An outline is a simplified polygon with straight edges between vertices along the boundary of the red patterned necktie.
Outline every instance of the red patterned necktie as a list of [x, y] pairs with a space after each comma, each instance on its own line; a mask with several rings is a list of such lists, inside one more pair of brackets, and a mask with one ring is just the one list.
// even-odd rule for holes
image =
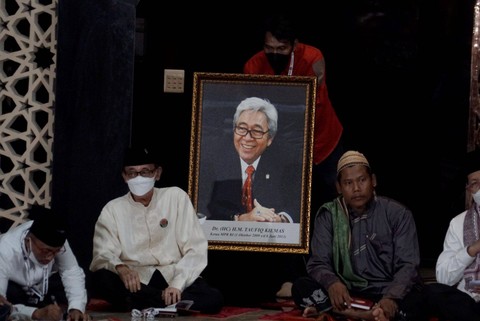
[[242, 189], [242, 204], [245, 208], [246, 209], [246, 213], [250, 212], [253, 208], [252, 189], [252, 176], [255, 170], [253, 166], [249, 165], [246, 170], [247, 176]]

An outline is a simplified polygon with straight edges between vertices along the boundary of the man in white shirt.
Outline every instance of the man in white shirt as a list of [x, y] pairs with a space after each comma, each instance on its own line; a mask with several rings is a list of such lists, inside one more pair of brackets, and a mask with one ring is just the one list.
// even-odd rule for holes
[[443, 249], [438, 258], [436, 265], [436, 277], [438, 282], [452, 286], [454, 286], [466, 294], [460, 299], [442, 304], [444, 307], [451, 306], [453, 311], [461, 313], [467, 313], [470, 315], [463, 315], [460, 320], [480, 320], [480, 151], [478, 149], [467, 154], [465, 166], [465, 173], [467, 177], [466, 194], [469, 206], [468, 209], [454, 217], [450, 222], [443, 244]]
[[66, 232], [60, 217], [45, 208], [38, 208], [34, 219], [26, 222], [10, 230], [0, 237], [0, 294], [13, 304], [13, 313], [19, 313], [27, 316], [35, 320], [47, 320], [58, 321], [66, 317], [72, 321], [87, 320], [91, 319], [85, 312], [87, 301], [87, 293], [85, 287], [85, 275], [66, 239]]
[[116, 310], [127, 311], [133, 308], [140, 309], [152, 307], [159, 308], [178, 303], [181, 299], [195, 301], [190, 309], [208, 313], [217, 313], [223, 305], [223, 296], [217, 289], [210, 287], [201, 275], [207, 264], [208, 243], [188, 194], [178, 187], [155, 188], [153, 184], [160, 179], [162, 168], [154, 157], [146, 148], [128, 148], [124, 161], [122, 176], [130, 191], [126, 194], [110, 201], [104, 206], [96, 223], [93, 242], [93, 258], [90, 266], [97, 296], [109, 301]]

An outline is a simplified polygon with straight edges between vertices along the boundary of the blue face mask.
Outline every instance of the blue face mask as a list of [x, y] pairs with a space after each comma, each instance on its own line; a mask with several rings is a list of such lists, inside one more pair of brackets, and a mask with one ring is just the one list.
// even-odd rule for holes
[[278, 75], [282, 73], [287, 67], [289, 62], [290, 56], [290, 54], [286, 55], [284, 54], [270, 53], [266, 53], [267, 58], [276, 75]]

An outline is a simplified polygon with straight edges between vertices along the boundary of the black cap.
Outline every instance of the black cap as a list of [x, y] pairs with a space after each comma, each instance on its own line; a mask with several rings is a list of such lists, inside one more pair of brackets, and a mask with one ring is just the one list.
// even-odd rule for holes
[[467, 176], [472, 173], [480, 170], [480, 149], [475, 149], [475, 150], [468, 152], [466, 156], [466, 159], [464, 167], [465, 175]]
[[158, 165], [157, 161], [154, 156], [149, 150], [148, 148], [144, 147], [129, 147], [125, 154], [123, 165], [124, 167], [129, 166], [135, 166], [149, 164], [153, 164]]
[[63, 220], [52, 212], [51, 210], [43, 207], [39, 208], [32, 208], [32, 213], [34, 217], [32, 225], [30, 228], [30, 232], [38, 239], [47, 245], [53, 247], [59, 247], [63, 246], [66, 240], [66, 232]]

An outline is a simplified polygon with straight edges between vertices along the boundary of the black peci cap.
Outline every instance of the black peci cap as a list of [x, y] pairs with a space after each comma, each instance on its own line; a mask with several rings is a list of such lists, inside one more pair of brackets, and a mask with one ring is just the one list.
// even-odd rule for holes
[[148, 148], [144, 147], [129, 147], [125, 154], [123, 165], [124, 167], [129, 166], [135, 166], [149, 164], [153, 164], [158, 165], [158, 162], [153, 154], [149, 150]]
[[475, 150], [468, 152], [466, 156], [466, 159], [464, 167], [465, 175], [467, 176], [472, 173], [480, 170], [480, 149], [475, 149]]
[[47, 245], [53, 247], [59, 247], [63, 246], [66, 240], [67, 236], [66, 230], [62, 219], [56, 215], [49, 209], [42, 207], [38, 207], [36, 208], [32, 208], [32, 213], [34, 217], [32, 225], [30, 228], [30, 232], [38, 239]]

